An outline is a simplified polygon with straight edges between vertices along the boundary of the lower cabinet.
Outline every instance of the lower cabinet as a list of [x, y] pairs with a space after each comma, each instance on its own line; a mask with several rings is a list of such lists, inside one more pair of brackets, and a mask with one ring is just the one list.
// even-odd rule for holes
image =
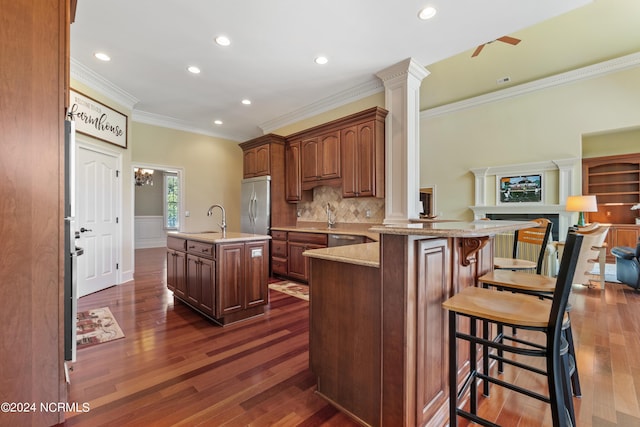
[[[174, 292], [174, 296], [208, 317], [223, 325], [263, 313], [264, 307], [268, 302], [269, 249], [267, 240], [212, 244], [187, 240], [185, 245], [187, 253], [173, 249], [168, 241], [167, 260], [167, 287]], [[176, 238], [170, 236], [172, 247], [176, 246]]]
[[167, 252], [167, 287], [176, 295], [181, 298], [186, 298], [186, 260], [185, 253], [169, 249]]
[[287, 245], [288, 253], [288, 277], [304, 282], [309, 282], [309, 266], [310, 262], [308, 258], [302, 255], [307, 250], [327, 247], [327, 235], [323, 234], [294, 232], [289, 232]]

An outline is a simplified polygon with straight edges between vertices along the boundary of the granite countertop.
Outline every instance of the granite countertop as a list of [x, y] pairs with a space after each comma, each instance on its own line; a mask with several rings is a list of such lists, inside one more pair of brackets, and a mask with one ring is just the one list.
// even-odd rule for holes
[[271, 230], [282, 231], [288, 231], [314, 233], [331, 234], [360, 235], [365, 236], [375, 241], [379, 241], [379, 233], [370, 231], [372, 226], [378, 226], [381, 224], [369, 223], [338, 223], [330, 228], [328, 227], [326, 222], [305, 222], [299, 221], [297, 225], [289, 226], [285, 226], [271, 227]]
[[411, 235], [418, 235], [436, 237], [479, 237], [488, 236], [524, 228], [535, 227], [537, 223], [526, 221], [484, 220], [469, 222], [424, 222], [382, 225], [373, 227], [370, 231], [382, 234]]
[[303, 252], [303, 255], [308, 257], [359, 265], [379, 268], [380, 264], [379, 260], [380, 256], [379, 242], [367, 243], [318, 249], [314, 249]]
[[271, 236], [236, 232], [225, 232], [224, 234], [221, 232], [206, 231], [200, 232], [183, 232], [169, 231], [166, 236], [180, 238], [202, 242], [215, 244], [220, 243], [226, 243], [247, 241], [251, 241], [271, 239]]

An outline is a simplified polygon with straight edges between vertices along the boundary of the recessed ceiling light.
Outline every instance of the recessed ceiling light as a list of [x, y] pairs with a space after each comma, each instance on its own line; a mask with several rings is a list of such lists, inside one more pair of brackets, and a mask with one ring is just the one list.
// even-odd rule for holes
[[247, 99], [244, 99], [240, 102], [242, 102], [242, 104], [247, 105], [251, 105], [251, 100]]
[[427, 6], [419, 11], [418, 16], [419, 18], [423, 20], [427, 20], [432, 18], [436, 15], [437, 11], [434, 7], [430, 6]]
[[323, 56], [317, 56], [314, 61], [316, 64], [323, 65], [327, 63], [328, 63], [328, 58]]
[[217, 125], [222, 125], [223, 123], [223, 121], [218, 119], [215, 119], [213, 123]]
[[188, 71], [194, 74], [198, 74], [202, 71], [196, 66], [191, 66], [187, 67], [187, 69]]
[[109, 61], [111, 60], [110, 56], [105, 53], [101, 52], [96, 52], [94, 55], [96, 58], [102, 61]]
[[215, 38], [215, 41], [218, 45], [223, 46], [229, 46], [231, 43], [230, 39], [228, 37], [224, 36], [219, 36]]

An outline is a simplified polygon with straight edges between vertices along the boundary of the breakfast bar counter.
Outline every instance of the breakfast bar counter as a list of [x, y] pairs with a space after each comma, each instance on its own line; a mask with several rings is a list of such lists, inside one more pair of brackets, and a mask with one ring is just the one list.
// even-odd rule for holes
[[[357, 263], [357, 258], [366, 258], [366, 250], [375, 250], [373, 246], [353, 245], [350, 253], [334, 252], [337, 248], [305, 251], [310, 260], [310, 366], [317, 378], [317, 393], [362, 424], [376, 426], [444, 426], [448, 423], [447, 316], [441, 306], [442, 302], [465, 287], [476, 285], [478, 277], [492, 270], [494, 254], [493, 235], [533, 226], [531, 222], [503, 221], [445, 222], [441, 221], [372, 226], [370, 231], [380, 235], [378, 246], [378, 263]], [[468, 351], [459, 350], [460, 381], [468, 370]]]

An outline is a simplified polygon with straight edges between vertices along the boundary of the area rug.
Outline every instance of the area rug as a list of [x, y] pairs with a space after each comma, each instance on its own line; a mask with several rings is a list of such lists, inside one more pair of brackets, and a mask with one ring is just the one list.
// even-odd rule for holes
[[118, 339], [124, 337], [124, 334], [108, 307], [104, 307], [86, 311], [78, 312], [76, 328], [77, 332], [77, 347], [78, 349]]
[[269, 284], [269, 288], [304, 300], [309, 301], [309, 290], [308, 286], [296, 283], [288, 282], [282, 282], [276, 283]]

